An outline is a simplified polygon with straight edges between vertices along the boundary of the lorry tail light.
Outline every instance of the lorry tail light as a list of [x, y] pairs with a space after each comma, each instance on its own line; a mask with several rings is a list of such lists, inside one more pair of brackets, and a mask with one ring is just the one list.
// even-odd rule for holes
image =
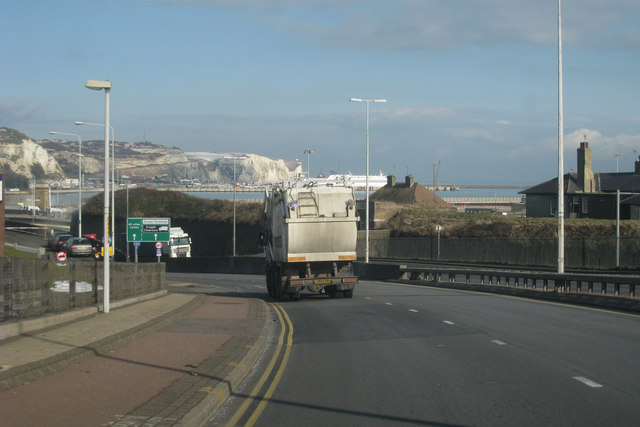
[[358, 281], [357, 277], [347, 277], [342, 279], [342, 283], [357, 283]]

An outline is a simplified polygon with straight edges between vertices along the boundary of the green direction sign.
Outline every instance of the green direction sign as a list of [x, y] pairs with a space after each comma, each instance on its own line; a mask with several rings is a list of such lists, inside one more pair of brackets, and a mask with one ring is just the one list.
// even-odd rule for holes
[[127, 242], [145, 242], [170, 241], [170, 234], [171, 222], [170, 218], [127, 218]]

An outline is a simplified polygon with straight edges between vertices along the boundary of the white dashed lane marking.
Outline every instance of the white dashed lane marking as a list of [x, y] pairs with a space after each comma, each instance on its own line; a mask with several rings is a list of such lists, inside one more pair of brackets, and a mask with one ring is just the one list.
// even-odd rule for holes
[[418, 310], [413, 309], [409, 309], [410, 312], [418, 313]]
[[392, 303], [388, 302], [387, 302], [385, 304], [390, 306], [394, 305]]
[[498, 345], [504, 346], [505, 344], [506, 346], [506, 343], [502, 341], [495, 339], [497, 340], [492, 340], [492, 342]]
[[603, 387], [602, 385], [582, 376], [577, 376], [572, 378], [590, 387], [595, 388], [599, 388]]
[[447, 320], [443, 321], [443, 323], [445, 323], [449, 325], [455, 325], [455, 323]]

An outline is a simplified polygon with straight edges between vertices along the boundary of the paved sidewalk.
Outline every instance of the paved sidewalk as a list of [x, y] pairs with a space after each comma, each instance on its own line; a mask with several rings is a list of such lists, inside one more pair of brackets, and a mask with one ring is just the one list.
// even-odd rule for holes
[[155, 425], [201, 425], [206, 422], [256, 362], [265, 347], [272, 323], [265, 301], [238, 297], [175, 293], [113, 309], [108, 313], [92, 314], [64, 324], [26, 333], [0, 341], [0, 411], [3, 415], [3, 425]]

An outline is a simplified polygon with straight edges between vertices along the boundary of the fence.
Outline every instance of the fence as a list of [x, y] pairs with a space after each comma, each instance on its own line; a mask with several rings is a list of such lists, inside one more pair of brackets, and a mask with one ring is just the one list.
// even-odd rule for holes
[[[370, 257], [392, 259], [436, 260], [466, 262], [553, 267], [557, 265], [557, 239], [488, 238], [455, 238], [380, 237], [370, 239]], [[565, 266], [572, 268], [607, 269], [616, 267], [616, 239], [579, 238], [581, 239], [565, 239]], [[620, 238], [620, 267], [637, 268], [640, 264], [640, 240], [636, 238]], [[364, 257], [364, 238], [358, 238], [358, 257]]]
[[[14, 320], [66, 311], [71, 309], [103, 303], [103, 263], [92, 260], [72, 260], [62, 263], [50, 262], [45, 260], [2, 257], [0, 261], [0, 321]], [[166, 289], [165, 272], [165, 265], [161, 263], [135, 264], [128, 263], [111, 263], [110, 273], [111, 277], [110, 295], [113, 302]]]

